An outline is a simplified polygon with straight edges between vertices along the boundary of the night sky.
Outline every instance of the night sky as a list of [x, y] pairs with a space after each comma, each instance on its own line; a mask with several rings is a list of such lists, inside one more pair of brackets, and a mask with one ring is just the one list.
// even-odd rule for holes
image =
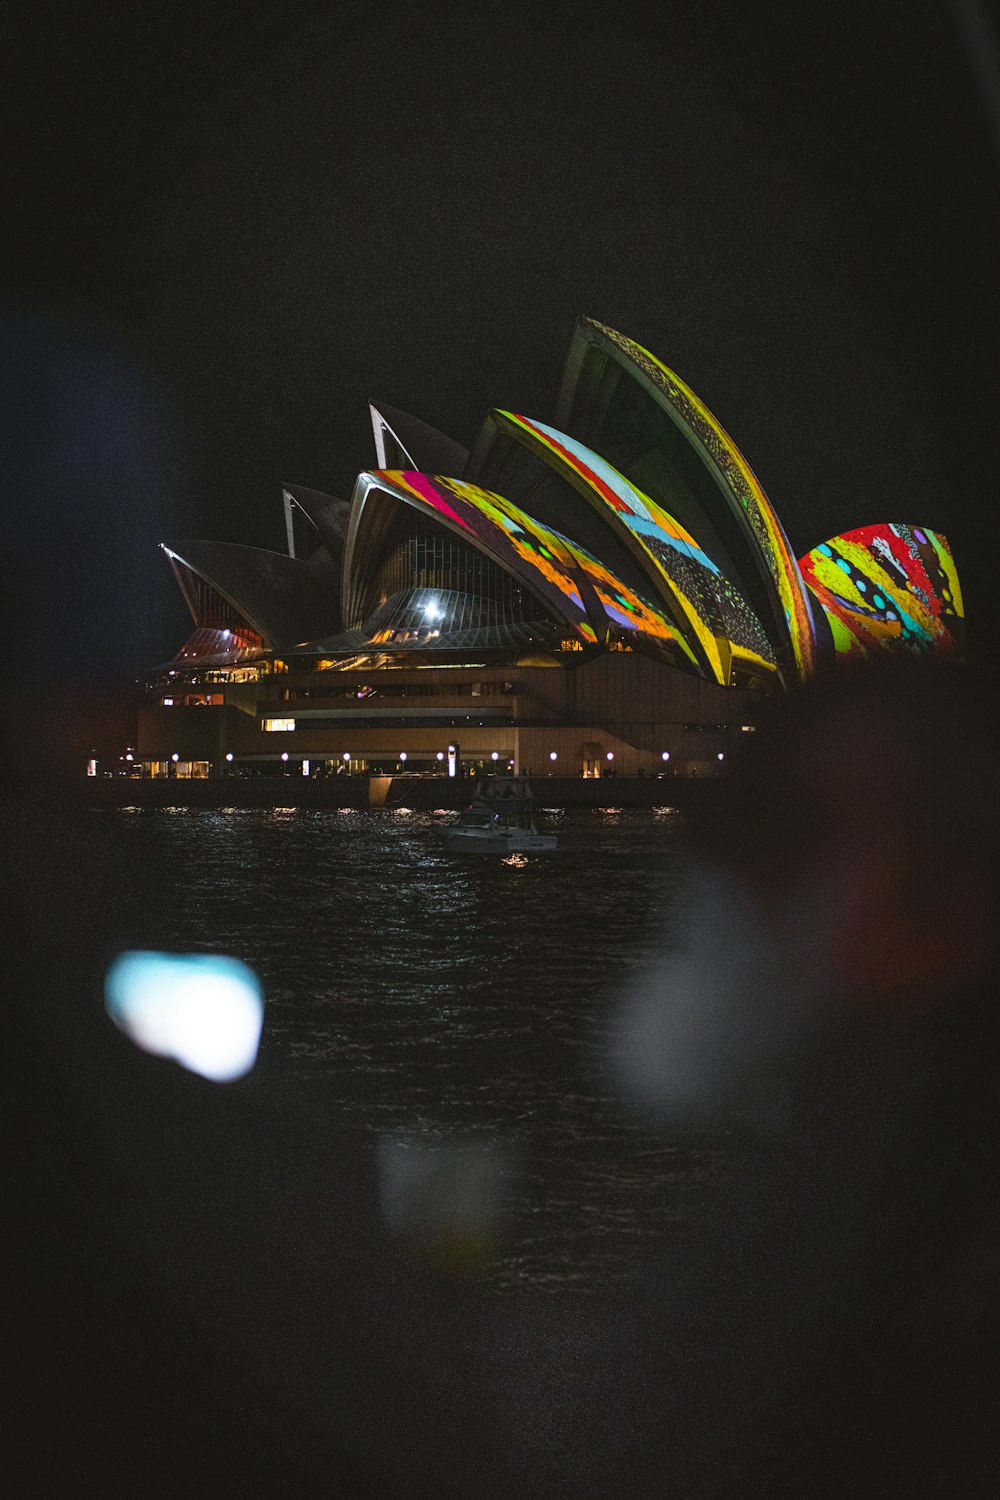
[[355, 473], [374, 462], [366, 402], [371, 395], [415, 413], [467, 444], [493, 404], [549, 417], [575, 316], [589, 314], [638, 339], [676, 369], [732, 432], [776, 506], [797, 552], [853, 524], [896, 519], [939, 527], [952, 539], [973, 620], [987, 609], [997, 493], [998, 319], [994, 289], [1000, 237], [997, 155], [988, 109], [961, 30], [959, 0], [770, 4], [757, 0], [664, 0], [659, 6], [496, 6], [332, 5], [319, 20], [314, 7], [246, 3], [233, 13], [155, 5], [39, 5], [5, 25], [8, 184], [3, 215], [9, 500], [15, 546], [14, 606], [29, 613], [38, 668], [124, 681], [174, 652], [189, 629], [157, 541], [200, 536], [282, 548], [281, 480], [348, 495]]

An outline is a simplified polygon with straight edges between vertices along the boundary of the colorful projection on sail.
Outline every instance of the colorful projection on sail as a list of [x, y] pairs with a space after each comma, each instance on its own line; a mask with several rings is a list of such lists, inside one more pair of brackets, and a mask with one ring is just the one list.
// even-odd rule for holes
[[693, 646], [700, 653], [717, 683], [729, 682], [728, 658], [732, 651], [765, 670], [775, 670], [775, 657], [759, 619], [737, 589], [689, 533], [671, 515], [598, 454], [575, 439], [535, 419], [500, 411], [498, 415], [534, 441], [552, 462], [588, 490], [595, 501], [612, 512], [615, 526], [624, 530], [639, 547], [647, 563], [652, 562], [659, 585]]
[[963, 644], [964, 610], [958, 577], [948, 542], [940, 533], [899, 523], [882, 524], [855, 529], [814, 548], [799, 561], [803, 577], [826, 617], [838, 655], [861, 658], [887, 651], [960, 653]]
[[799, 679], [807, 679], [814, 665], [815, 639], [811, 614], [801, 573], [784, 531], [761, 486], [738, 448], [710, 411], [674, 372], [638, 343], [596, 321], [591, 325], [620, 350], [642, 373], [683, 422], [721, 476], [735, 508], [747, 520], [765, 571], [780, 601]]
[[654, 603], [639, 596], [593, 556], [564, 535], [543, 525], [501, 496], [467, 481], [409, 471], [377, 471], [373, 476], [380, 486], [431, 510], [522, 580], [540, 597], [557, 619], [567, 620], [581, 640], [592, 644], [607, 637], [608, 626], [637, 633], [695, 666], [695, 657], [677, 629]]

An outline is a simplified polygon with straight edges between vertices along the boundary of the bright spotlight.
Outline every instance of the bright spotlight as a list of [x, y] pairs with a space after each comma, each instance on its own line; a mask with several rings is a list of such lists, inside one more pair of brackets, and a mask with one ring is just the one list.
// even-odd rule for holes
[[670, 751], [664, 751], [661, 755], [661, 760], [665, 762], [670, 760]]
[[614, 752], [607, 752], [606, 758], [609, 762], [614, 760]]
[[175, 1060], [190, 1071], [216, 1082], [232, 1081], [250, 1071], [256, 1059], [263, 1019], [263, 995], [257, 975], [245, 964], [228, 956], [130, 951], [116, 956], [105, 977], [105, 1006], [113, 1022], [145, 1052]]
[[495, 762], [499, 759], [499, 753], [495, 751], [491, 753], [491, 760]]
[[549, 757], [550, 761], [555, 762], [557, 759], [557, 752], [553, 751], [549, 753]]

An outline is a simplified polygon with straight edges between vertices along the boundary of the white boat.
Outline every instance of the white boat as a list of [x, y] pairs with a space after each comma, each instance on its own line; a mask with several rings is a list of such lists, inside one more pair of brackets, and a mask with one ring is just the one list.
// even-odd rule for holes
[[503, 854], [548, 852], [557, 848], [556, 836], [539, 833], [534, 818], [535, 798], [525, 777], [499, 777], [480, 780], [477, 784], [470, 805], [459, 812], [455, 820], [438, 830], [445, 848], [453, 852]]

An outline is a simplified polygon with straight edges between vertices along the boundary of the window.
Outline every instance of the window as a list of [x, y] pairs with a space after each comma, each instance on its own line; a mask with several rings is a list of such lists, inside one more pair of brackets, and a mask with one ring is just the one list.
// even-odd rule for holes
[[294, 731], [296, 727], [296, 720], [293, 718], [265, 718], [263, 721], [263, 730], [269, 732], [287, 732]]

